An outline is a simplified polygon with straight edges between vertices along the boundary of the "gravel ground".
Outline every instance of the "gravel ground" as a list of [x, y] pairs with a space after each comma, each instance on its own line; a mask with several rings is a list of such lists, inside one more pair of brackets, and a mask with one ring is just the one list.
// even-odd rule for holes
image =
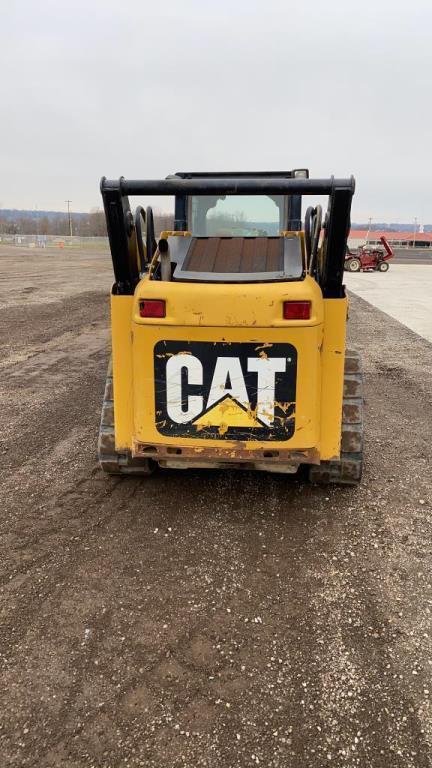
[[98, 471], [96, 439], [108, 352], [108, 308], [109, 264], [98, 255], [31, 255], [22, 269], [12, 270], [13, 257], [3, 248], [0, 255], [3, 276], [0, 315], [2, 505], [0, 519], [0, 766], [5, 767], [121, 768], [125, 766], [233, 768], [247, 766], [303, 768], [341, 767], [426, 768], [432, 766], [431, 528], [432, 344], [353, 295], [349, 331], [352, 343], [363, 352], [366, 377], [366, 471], [360, 489], [314, 488], [290, 477], [230, 472], [161, 472], [148, 479], [107, 479]]

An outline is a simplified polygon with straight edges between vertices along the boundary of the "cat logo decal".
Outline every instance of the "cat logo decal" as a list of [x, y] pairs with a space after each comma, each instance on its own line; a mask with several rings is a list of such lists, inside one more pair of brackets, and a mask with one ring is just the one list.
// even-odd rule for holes
[[161, 341], [156, 344], [154, 352], [156, 425], [159, 432], [164, 435], [217, 439], [244, 440], [287, 440], [294, 434], [297, 355], [295, 348], [291, 344]]

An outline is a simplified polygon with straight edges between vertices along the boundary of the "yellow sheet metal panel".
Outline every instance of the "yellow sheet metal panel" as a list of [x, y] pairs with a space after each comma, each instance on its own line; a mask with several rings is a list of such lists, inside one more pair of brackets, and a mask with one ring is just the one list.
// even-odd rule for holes
[[148, 326], [161, 324], [159, 319], [139, 318], [139, 300], [144, 299], [162, 299], [166, 301], [166, 316], [163, 321], [164, 326], [190, 327], [194, 326], [219, 327], [224, 326], [253, 328], [258, 327], [285, 328], [297, 325], [299, 321], [287, 321], [283, 319], [283, 301], [308, 300], [312, 302], [312, 314], [310, 320], [301, 322], [303, 326], [313, 326], [323, 322], [323, 303], [321, 290], [313, 278], [307, 275], [303, 281], [283, 282], [229, 284], [157, 281], [144, 278], [138, 285], [135, 293], [134, 316], [134, 323]]
[[[159, 445], [215, 447], [227, 449], [240, 446], [246, 450], [263, 449], [286, 449], [299, 450], [313, 448], [319, 444], [320, 434], [321, 350], [323, 334], [322, 324], [300, 327], [273, 328], [205, 327], [194, 326], [178, 328], [172, 325], [144, 325], [134, 322], [133, 363], [134, 403], [134, 437], [137, 442]], [[287, 440], [274, 439], [231, 441], [224, 426], [227, 417], [231, 425], [241, 428], [253, 425], [253, 421], [264, 417], [254, 410], [240, 415], [239, 409], [231, 402], [225, 401], [224, 412], [213, 406], [211, 390], [203, 398], [201, 411], [196, 422], [196, 428], [191, 427], [192, 437], [166, 435], [160, 411], [156, 412], [156, 387], [160, 396], [166, 396], [167, 375], [155, 376], [154, 372], [158, 357], [169, 358], [170, 352], [164, 353], [164, 346], [168, 351], [173, 342], [180, 342], [177, 347], [185, 361], [190, 353], [190, 344], [202, 343], [217, 349], [221, 342], [226, 346], [232, 345], [236, 355], [242, 345], [251, 345], [258, 360], [261, 349], [264, 354], [267, 345], [293, 345], [297, 354], [294, 434]], [[220, 439], [213, 435], [211, 440], [202, 436], [211, 423], [214, 427], [220, 426]], [[216, 375], [211, 371], [210, 376]]]
[[322, 351], [322, 386], [321, 419], [321, 435], [320, 452], [322, 460], [328, 460], [339, 457], [340, 453], [344, 368], [347, 309], [348, 304], [346, 298], [342, 299], [324, 299], [324, 337]]
[[[329, 459], [339, 455], [340, 441], [347, 300], [322, 300], [319, 288], [310, 277], [301, 282], [280, 284], [240, 285], [178, 284], [141, 281], [134, 296], [111, 296], [112, 336], [116, 446], [117, 450], [132, 449], [137, 442], [158, 445], [209, 447], [225, 449], [239, 447], [246, 450], [273, 448], [301, 451], [318, 447], [322, 459]], [[224, 408], [205, 406], [197, 421], [196, 437], [167, 437], [157, 428], [156, 389], [164, 386], [163, 382], [155, 381], [154, 359], [156, 344], [165, 341], [172, 342], [224, 344], [243, 345], [290, 344], [296, 349], [297, 357], [295, 408], [295, 431], [287, 440], [256, 440], [232, 441], [224, 438], [222, 428], [221, 439], [201, 437], [211, 422], [223, 426], [227, 418], [238, 428], [246, 428], [260, 415], [255, 412], [241, 413], [235, 404], [227, 401]], [[310, 321], [282, 321], [282, 301], [295, 299], [312, 301], [312, 316]], [[173, 306], [164, 320], [139, 318], [139, 297], [148, 298], [163, 298]]]
[[116, 450], [130, 449], [132, 445], [133, 423], [133, 397], [132, 330], [133, 296], [121, 296], [111, 295], [111, 304], [112, 344], [113, 368], [115, 438]]

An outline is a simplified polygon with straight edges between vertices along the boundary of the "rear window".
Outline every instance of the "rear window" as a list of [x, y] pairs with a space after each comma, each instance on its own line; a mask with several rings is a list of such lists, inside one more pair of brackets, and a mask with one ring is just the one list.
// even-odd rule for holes
[[190, 202], [190, 227], [192, 234], [201, 237], [214, 236], [225, 237], [265, 237], [278, 235], [284, 228], [285, 214], [285, 199], [283, 195], [270, 196], [244, 195], [227, 195], [218, 197], [212, 196], [192, 196]]

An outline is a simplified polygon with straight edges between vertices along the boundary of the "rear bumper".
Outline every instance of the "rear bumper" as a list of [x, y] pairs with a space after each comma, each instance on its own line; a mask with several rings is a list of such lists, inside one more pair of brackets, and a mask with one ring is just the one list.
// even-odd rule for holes
[[267, 448], [223, 447], [214, 446], [204, 447], [198, 446], [194, 447], [164, 444], [150, 444], [134, 441], [132, 455], [137, 458], [151, 458], [162, 466], [178, 468], [200, 467], [204, 468], [233, 467], [243, 469], [254, 469], [278, 472], [295, 472], [301, 464], [320, 464], [320, 458], [317, 449], [291, 450], [273, 448], [270, 444]]

